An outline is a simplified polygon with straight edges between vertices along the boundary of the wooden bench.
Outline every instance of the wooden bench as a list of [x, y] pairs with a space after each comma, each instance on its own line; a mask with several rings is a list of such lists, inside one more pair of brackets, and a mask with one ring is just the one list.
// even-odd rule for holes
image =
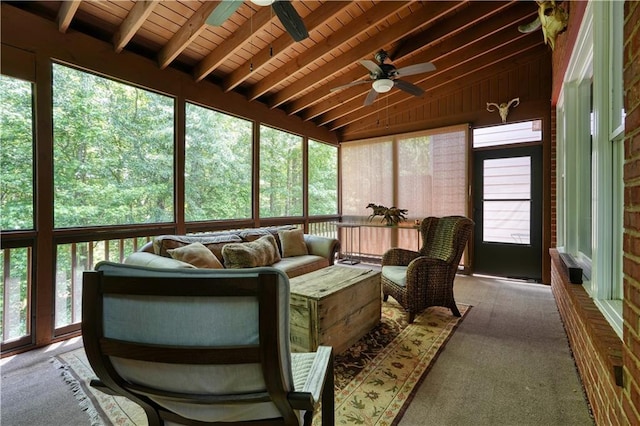
[[291, 287], [290, 305], [291, 345], [293, 351], [315, 351], [319, 344], [332, 346], [335, 354], [343, 352], [379, 323], [381, 316], [381, 304], [380, 271], [334, 265], [290, 279]]

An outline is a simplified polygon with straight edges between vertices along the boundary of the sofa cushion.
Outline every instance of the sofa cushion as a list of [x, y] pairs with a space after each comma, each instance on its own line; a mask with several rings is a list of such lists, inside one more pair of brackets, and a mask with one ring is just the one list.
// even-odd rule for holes
[[222, 269], [223, 266], [215, 255], [206, 247], [202, 243], [197, 242], [173, 249], [168, 249], [167, 251], [172, 258], [178, 260], [188, 263], [198, 268], [215, 269]]
[[282, 230], [277, 232], [281, 243], [282, 257], [288, 257], [306, 255], [309, 253], [304, 239], [304, 229], [294, 229], [292, 230]]
[[165, 235], [159, 236], [154, 239], [154, 253], [166, 257], [171, 257], [166, 250], [173, 249], [187, 245], [195, 242], [199, 242], [209, 249], [219, 260], [223, 260], [222, 251], [223, 246], [229, 243], [236, 243], [243, 242], [239, 235], [226, 233], [217, 235], [216, 234], [176, 235]]
[[242, 238], [242, 241], [251, 242], [256, 240], [266, 235], [273, 235], [275, 239], [278, 249], [281, 253], [281, 243], [279, 237], [278, 232], [282, 230], [290, 230], [296, 228], [292, 225], [284, 225], [282, 226], [269, 227], [261, 228], [256, 228], [246, 229], [239, 231], [238, 235]]
[[168, 257], [163, 257], [147, 252], [134, 252], [125, 259], [124, 262], [126, 264], [146, 267], [166, 269], [183, 268], [194, 269], [195, 266], [185, 262]]
[[222, 249], [222, 254], [224, 261], [225, 268], [246, 268], [272, 265], [280, 260], [280, 256], [274, 236], [270, 234], [263, 236], [252, 242], [238, 243], [230, 243], [225, 245]]
[[289, 278], [291, 278], [329, 266], [329, 260], [321, 256], [311, 255], [304, 255], [302, 256], [298, 256], [282, 258], [279, 262], [273, 264], [272, 266], [286, 273]]
[[407, 266], [386, 265], [382, 267], [382, 276], [398, 285], [402, 287], [406, 287], [407, 270]]

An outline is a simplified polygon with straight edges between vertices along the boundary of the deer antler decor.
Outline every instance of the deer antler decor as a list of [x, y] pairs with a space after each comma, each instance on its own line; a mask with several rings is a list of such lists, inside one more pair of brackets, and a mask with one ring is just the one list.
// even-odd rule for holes
[[523, 33], [528, 33], [536, 30], [541, 27], [545, 43], [549, 45], [553, 51], [555, 45], [555, 40], [558, 34], [564, 31], [568, 22], [568, 13], [561, 7], [556, 5], [556, 0], [548, 0], [542, 1], [538, 0], [538, 17], [532, 22], [528, 24], [519, 26], [518, 30]]
[[493, 112], [497, 110], [492, 108], [496, 107], [502, 120], [502, 124], [506, 122], [509, 111], [513, 104], [514, 108], [518, 106], [520, 101], [519, 102], [519, 97], [511, 100], [507, 103], [502, 103], [500, 104], [487, 102], [487, 111]]

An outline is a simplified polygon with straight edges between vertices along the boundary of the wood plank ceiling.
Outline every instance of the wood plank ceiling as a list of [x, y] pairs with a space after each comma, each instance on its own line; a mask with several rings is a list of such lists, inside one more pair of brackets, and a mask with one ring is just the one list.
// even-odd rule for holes
[[[351, 134], [377, 125], [382, 109], [400, 115], [417, 107], [427, 97], [451, 90], [465, 80], [491, 71], [491, 67], [502, 61], [518, 61], [546, 48], [541, 31], [525, 34], [518, 31], [518, 25], [530, 23], [537, 15], [537, 4], [529, 1], [299, 1], [291, 2], [305, 23], [310, 37], [296, 43], [286, 31], [271, 7], [261, 7], [247, 0], [220, 26], [207, 25], [205, 20], [217, 8], [224, 6], [225, 1], [146, 0], [138, 1], [115, 0], [111, 1], [36, 1], [8, 3], [56, 22], [61, 32], [80, 31], [113, 44], [115, 51], [128, 50], [155, 59], [159, 68], [174, 67], [190, 73], [196, 81], [207, 80], [219, 85], [225, 91], [235, 91], [250, 99], [298, 116], [338, 133], [340, 140], [349, 140]], [[387, 51], [393, 64], [398, 68], [422, 62], [432, 62], [437, 70], [401, 78], [425, 90], [422, 96], [416, 97], [396, 88], [385, 94], [379, 94], [371, 106], [362, 105], [371, 87], [368, 82], [335, 91], [330, 89], [358, 80], [369, 79], [369, 71], [358, 62], [364, 59], [374, 60], [374, 54], [381, 49]]]

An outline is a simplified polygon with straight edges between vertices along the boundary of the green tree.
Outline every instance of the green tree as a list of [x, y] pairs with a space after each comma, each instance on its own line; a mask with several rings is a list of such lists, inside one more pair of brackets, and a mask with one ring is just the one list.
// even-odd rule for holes
[[6, 76], [0, 76], [0, 97], [2, 105], [0, 112], [0, 229], [5, 230], [34, 229], [33, 203], [33, 134], [32, 87], [31, 83]]
[[338, 210], [338, 191], [337, 147], [322, 143], [310, 140], [308, 150], [308, 193], [309, 215], [326, 215], [337, 214]]
[[[33, 198], [34, 179], [33, 168], [33, 134], [32, 83], [0, 75], [0, 98], [2, 107], [0, 109], [0, 229], [7, 230], [34, 229]], [[28, 334], [28, 324], [30, 300], [28, 292], [30, 248], [0, 249], [0, 274], [3, 278], [0, 282], [0, 335], [8, 341]]]
[[302, 216], [302, 198], [303, 194], [302, 187], [303, 180], [302, 167], [302, 137], [265, 126], [260, 127], [260, 217], [277, 217]]
[[216, 220], [242, 218], [250, 218], [252, 214], [251, 192], [252, 188], [252, 122], [191, 104], [186, 104], [185, 190], [185, 216], [187, 221]]
[[173, 180], [174, 102], [171, 98], [63, 66], [53, 65], [54, 177], [55, 227], [65, 227], [165, 222], [173, 220]]

